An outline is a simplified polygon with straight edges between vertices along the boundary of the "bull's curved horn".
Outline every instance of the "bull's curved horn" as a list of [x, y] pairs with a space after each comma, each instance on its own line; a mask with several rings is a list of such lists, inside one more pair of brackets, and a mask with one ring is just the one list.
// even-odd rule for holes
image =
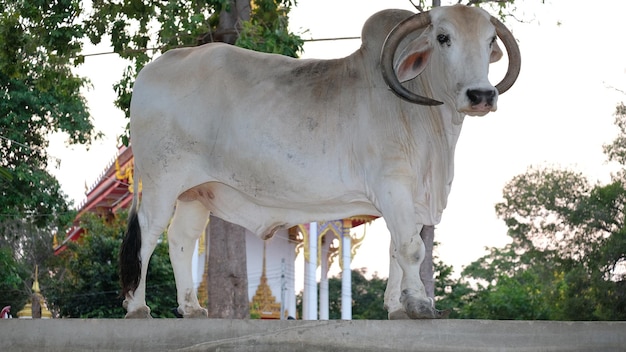
[[496, 88], [501, 95], [508, 90], [515, 82], [520, 72], [521, 66], [521, 56], [519, 48], [515, 39], [507, 27], [495, 17], [491, 16], [491, 23], [495, 26], [497, 35], [501, 40], [506, 48], [509, 60], [507, 72], [504, 78], [496, 86]]
[[431, 24], [430, 14], [427, 12], [423, 12], [414, 15], [402, 21], [393, 28], [384, 41], [381, 54], [381, 67], [384, 80], [393, 92], [398, 96], [403, 99], [416, 104], [432, 106], [444, 104], [441, 102], [433, 99], [418, 95], [410, 91], [403, 86], [401, 84], [393, 69], [393, 63], [394, 55], [401, 41], [410, 33], [427, 26]]

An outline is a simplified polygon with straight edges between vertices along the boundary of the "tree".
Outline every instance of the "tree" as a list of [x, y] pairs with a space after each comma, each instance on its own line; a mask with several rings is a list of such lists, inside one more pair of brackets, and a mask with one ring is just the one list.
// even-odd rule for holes
[[[488, 7], [494, 10], [497, 10], [500, 17], [513, 16], [512, 13], [515, 9], [516, 0], [465, 0], [467, 1], [458, 0], [457, 3], [466, 5], [471, 6], [477, 6]], [[426, 0], [421, 0], [417, 1], [417, 3], [412, 0], [409, 0], [414, 7], [421, 12], [425, 9], [430, 8], [441, 6], [441, 0], [434, 0], [430, 1]], [[522, 2], [518, 0], [517, 3]]]
[[25, 284], [24, 285], [25, 280], [29, 275], [29, 270], [22, 262], [18, 261], [14, 258], [14, 254], [9, 247], [0, 247], [0, 267], [2, 268], [0, 271], [0, 307], [11, 306], [14, 312], [21, 308], [26, 302], [29, 293]]
[[615, 123], [619, 130], [619, 134], [613, 142], [603, 146], [604, 153], [608, 156], [609, 161], [616, 162], [623, 166], [626, 166], [626, 105], [622, 102], [617, 105], [615, 113], [616, 118]]
[[48, 135], [57, 132], [65, 132], [69, 144], [87, 144], [100, 135], [94, 131], [85, 100], [79, 90], [88, 86], [88, 81], [74, 74], [71, 69], [83, 62], [79, 54], [82, 47], [83, 26], [78, 22], [81, 12], [80, 1], [63, 1], [47, 2], [23, 0], [3, 2], [0, 16], [0, 118], [0, 245], [12, 248], [16, 260], [28, 260], [31, 267], [40, 262], [32, 252], [35, 234], [47, 233], [50, 248], [53, 232], [63, 228], [73, 217], [67, 197], [61, 192], [59, 182], [45, 170], [53, 156], [47, 155]]
[[[49, 264], [50, 275], [40, 277], [41, 285], [50, 305], [61, 317], [74, 318], [119, 318], [124, 316], [125, 312], [122, 306], [116, 262], [119, 254], [119, 250], [126, 225], [126, 213], [121, 213], [109, 220], [87, 213], [81, 217], [80, 225], [85, 231], [79, 242], [69, 242], [67, 248]], [[149, 267], [147, 300], [152, 309], [152, 317], [175, 317], [171, 309], [177, 306], [175, 285], [172, 268], [169, 262], [167, 240], [160, 240], [151, 258]]]
[[[118, 95], [115, 104], [130, 118], [130, 101], [134, 79], [141, 68], [157, 56], [173, 48], [199, 45], [224, 40], [224, 34], [234, 32], [238, 34], [236, 45], [261, 51], [294, 56], [302, 50], [303, 41], [296, 35], [288, 31], [288, 14], [291, 7], [295, 5], [295, 0], [252, 0], [162, 1], [147, 0], [117, 3], [98, 1], [93, 2], [93, 12], [85, 22], [85, 27], [92, 43], [99, 44], [104, 36], [110, 37], [114, 52], [130, 62], [121, 79], [114, 87]], [[122, 141], [127, 144], [129, 140], [128, 134], [121, 136]], [[232, 40], [227, 36], [227, 42]], [[245, 11], [251, 11], [248, 15]]]
[[[440, 309], [451, 311], [450, 312], [449, 318], [459, 318], [459, 313], [472, 296], [473, 292], [469, 284], [462, 280], [453, 278], [454, 267], [444, 264], [436, 255], [434, 258], [434, 273], [435, 277], [434, 288], [434, 297]], [[435, 248], [439, 244], [434, 243]]]
[[[250, 318], [249, 311], [245, 241], [246, 231], [243, 227], [229, 223], [216, 217], [212, 217], [209, 226], [210, 239], [207, 243], [209, 250], [208, 278], [211, 283], [208, 287], [208, 311], [209, 317], [222, 318]], [[279, 1], [255, 1], [252, 12], [250, 6], [250, 1], [238, 1], [230, 0], [225, 8], [221, 9], [215, 38], [227, 43], [233, 44], [254, 50], [295, 56], [302, 46], [302, 42], [299, 37], [295, 36], [287, 31], [287, 16], [291, 2]], [[287, 3], [287, 7], [281, 6], [281, 3]], [[202, 41], [207, 42], [207, 34]]]
[[431, 225], [424, 225], [420, 233], [420, 234], [425, 246], [425, 257], [420, 267], [420, 277], [424, 285], [427, 297], [435, 298], [435, 271], [433, 254], [435, 227]]
[[210, 220], [208, 236], [209, 240], [208, 275], [208, 301], [207, 308], [209, 318], [221, 318], [242, 319], [250, 317], [247, 272], [247, 263], [245, 243], [246, 229], [212, 216]]
[[506, 223], [512, 243], [502, 249], [492, 248], [488, 254], [465, 268], [463, 275], [478, 280], [478, 289], [461, 312], [461, 317], [500, 319], [614, 320], [626, 319], [626, 275], [624, 271], [626, 260], [626, 232], [625, 223], [626, 186], [623, 141], [626, 136], [626, 110], [621, 103], [616, 110], [616, 124], [621, 132], [613, 143], [605, 145], [605, 152], [610, 160], [621, 164], [622, 170], [613, 176], [610, 183], [593, 185], [580, 173], [568, 170], [545, 168], [530, 168], [527, 172], [512, 179], [503, 190], [504, 201], [496, 205], [496, 212]]
[[[33, 272], [38, 265], [40, 269], [45, 269], [48, 262], [53, 255], [52, 247], [54, 234], [58, 228], [52, 225], [43, 226], [36, 226], [32, 218], [6, 219], [0, 223], [0, 267], [2, 271], [0, 275], [0, 301], [7, 301], [6, 305], [11, 305], [16, 310], [21, 309], [32, 294], [30, 285]], [[65, 216], [74, 212], [68, 212]]]
[[[93, 2], [94, 11], [86, 23], [92, 43], [99, 43], [104, 35], [110, 36], [114, 51], [122, 57], [131, 61], [122, 78], [115, 86], [118, 97], [116, 104], [130, 118], [130, 98], [134, 79], [139, 70], [155, 56], [175, 47], [193, 46], [216, 41], [221, 41], [255, 50], [294, 56], [302, 49], [303, 40], [288, 31], [288, 13], [295, 0], [211, 0], [206, 2], [188, 1], [136, 1], [119, 3]], [[209, 257], [209, 278], [221, 281], [219, 285], [209, 284], [209, 309], [211, 316], [238, 318], [248, 316], [247, 285], [243, 280], [247, 280], [245, 259], [245, 229], [214, 218], [210, 223]], [[120, 138], [127, 144], [130, 137], [126, 134]], [[237, 265], [225, 265], [232, 262]]]
[[[351, 270], [352, 288], [352, 318], [356, 320], [360, 319], [377, 320], [387, 320], [387, 313], [383, 307], [384, 295], [384, 291], [387, 284], [387, 279], [378, 277], [375, 272], [369, 281], [365, 276], [367, 272], [366, 268]], [[342, 282], [341, 275], [328, 278], [329, 288], [329, 319], [334, 320], [341, 319], [341, 294]], [[303, 293], [301, 292], [296, 296], [297, 310], [302, 316], [302, 305]]]
[[[383, 306], [385, 288], [387, 284], [387, 279], [378, 277], [375, 272], [369, 281], [365, 276], [367, 272], [365, 267], [360, 269], [355, 269], [351, 271], [352, 287], [352, 313], [353, 319], [386, 320], [388, 315]], [[329, 299], [331, 302], [329, 316], [333, 319], [341, 319], [341, 289], [342, 281], [341, 276], [329, 278]]]

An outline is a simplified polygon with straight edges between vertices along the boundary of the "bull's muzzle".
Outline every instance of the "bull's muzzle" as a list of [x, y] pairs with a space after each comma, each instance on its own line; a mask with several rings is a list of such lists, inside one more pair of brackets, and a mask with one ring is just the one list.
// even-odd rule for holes
[[496, 93], [495, 89], [488, 90], [478, 89], [469, 89], [465, 92], [472, 106], [481, 105], [493, 106], [494, 98], [496, 97]]
[[495, 89], [467, 89], [465, 92], [465, 101], [459, 111], [467, 114], [471, 116], [482, 116], [488, 113], [496, 110], [496, 106], [498, 94]]

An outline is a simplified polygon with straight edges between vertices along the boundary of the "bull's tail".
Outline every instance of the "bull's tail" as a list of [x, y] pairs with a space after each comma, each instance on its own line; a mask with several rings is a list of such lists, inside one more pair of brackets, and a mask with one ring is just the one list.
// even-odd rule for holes
[[139, 200], [138, 189], [138, 178], [135, 182], [133, 200], [129, 211], [127, 229], [121, 247], [119, 257], [120, 277], [122, 289], [122, 297], [127, 297], [129, 293], [135, 291], [138, 287], [141, 276], [141, 263], [140, 252], [142, 243], [141, 236], [141, 230], [138, 218], [138, 204]]

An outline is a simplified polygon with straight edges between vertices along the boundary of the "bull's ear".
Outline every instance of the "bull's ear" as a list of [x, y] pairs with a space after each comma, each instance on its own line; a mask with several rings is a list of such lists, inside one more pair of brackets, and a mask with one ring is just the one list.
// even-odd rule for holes
[[408, 43], [404, 49], [398, 56], [395, 61], [394, 70], [400, 82], [404, 82], [412, 79], [418, 76], [425, 69], [433, 49], [433, 47], [427, 36], [423, 34], [414, 40]]
[[490, 56], [490, 63], [493, 63], [499, 61], [503, 55], [503, 53], [499, 46], [498, 47], [497, 41], [494, 41], [492, 45]]

